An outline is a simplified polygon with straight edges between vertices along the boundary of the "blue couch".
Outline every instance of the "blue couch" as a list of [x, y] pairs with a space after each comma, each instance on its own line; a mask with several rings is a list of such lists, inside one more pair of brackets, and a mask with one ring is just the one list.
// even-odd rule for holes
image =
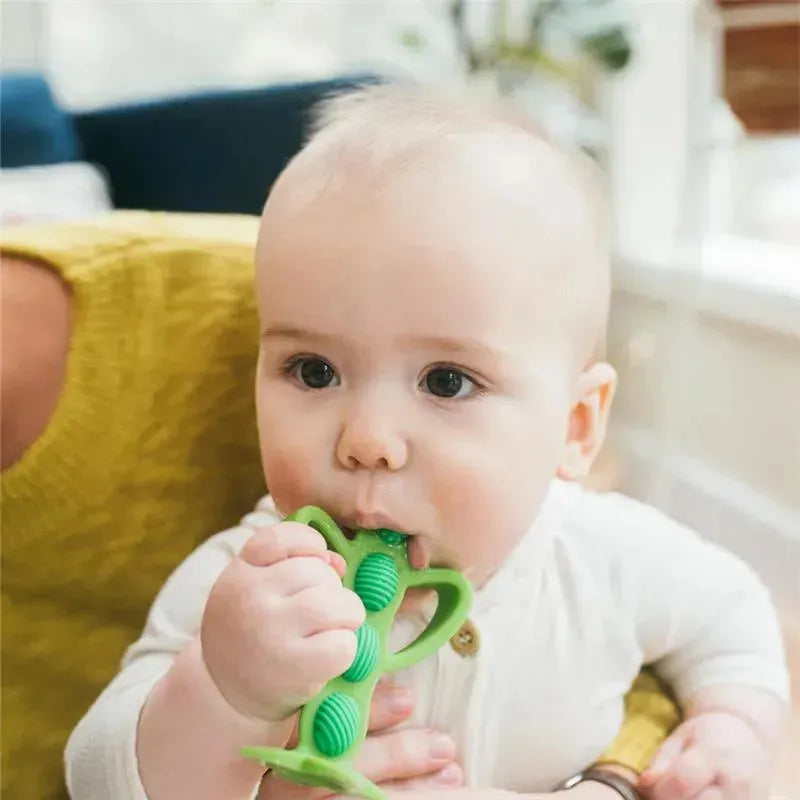
[[346, 77], [322, 81], [267, 86], [262, 88], [208, 92], [71, 114], [58, 107], [44, 77], [34, 74], [19, 74], [0, 77], [0, 166], [10, 167], [82, 160], [97, 164], [106, 171], [115, 207], [170, 211], [259, 213], [269, 188], [289, 158], [300, 148], [309, 107], [326, 95], [375, 80], [367, 76]]

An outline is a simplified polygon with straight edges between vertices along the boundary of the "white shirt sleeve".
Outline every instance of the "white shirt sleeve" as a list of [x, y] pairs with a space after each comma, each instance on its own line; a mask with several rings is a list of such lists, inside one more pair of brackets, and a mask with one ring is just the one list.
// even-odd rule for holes
[[594, 519], [613, 529], [613, 544], [622, 557], [616, 573], [620, 584], [618, 591], [622, 617], [634, 614], [635, 632], [645, 663], [652, 664], [684, 704], [697, 690], [714, 685], [745, 685], [770, 691], [783, 700], [789, 697], [789, 681], [777, 616], [766, 587], [745, 563], [723, 548], [709, 542], [657, 510], [620, 495], [593, 496]]
[[175, 657], [199, 631], [206, 600], [215, 581], [259, 525], [273, 524], [279, 520], [268, 501], [262, 501], [256, 511], [244, 518], [240, 526], [218, 534], [203, 543], [178, 566], [163, 586], [151, 608], [141, 637], [127, 650], [119, 673], [104, 690], [71, 734], [65, 750], [66, 781], [70, 796], [82, 800], [148, 800], [139, 775], [136, 754], [136, 736], [140, 713], [151, 690], [169, 669]]

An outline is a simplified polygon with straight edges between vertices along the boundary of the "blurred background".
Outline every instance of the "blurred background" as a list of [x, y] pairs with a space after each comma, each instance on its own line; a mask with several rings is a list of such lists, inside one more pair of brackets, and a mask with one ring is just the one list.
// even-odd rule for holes
[[[746, 558], [769, 584], [782, 615], [797, 697], [800, 692], [800, 7], [795, 0], [398, 0], [363, 2], [281, 2], [277, 0], [77, 2], [4, 0], [2, 4], [2, 59], [3, 81], [2, 224], [90, 215], [111, 207], [256, 213], [271, 181], [299, 143], [305, 89], [322, 81], [368, 76], [473, 85], [506, 96], [558, 138], [588, 151], [603, 165], [613, 206], [615, 287], [610, 336], [611, 358], [622, 375], [611, 435], [591, 483], [646, 499]], [[796, 711], [774, 797], [800, 797], [800, 711]], [[33, 95], [48, 106], [30, 127], [12, 120], [28, 119]], [[273, 92], [288, 85], [293, 102]]]

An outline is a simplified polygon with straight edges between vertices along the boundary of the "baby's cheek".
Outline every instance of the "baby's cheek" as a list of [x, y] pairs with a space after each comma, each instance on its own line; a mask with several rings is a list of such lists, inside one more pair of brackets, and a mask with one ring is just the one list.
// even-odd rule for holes
[[505, 458], [490, 458], [485, 455], [470, 462], [465, 459], [458, 461], [454, 460], [438, 473], [435, 502], [441, 514], [441, 530], [447, 531], [446, 555], [451, 562], [459, 565], [476, 584], [480, 584], [502, 564], [532, 523], [542, 497], [546, 493], [551, 477], [542, 469], [538, 475], [530, 469], [530, 463], [516, 463], [508, 453]]
[[440, 472], [441, 477], [436, 485], [433, 501], [439, 513], [441, 529], [447, 532], [446, 555], [472, 576], [478, 578], [492, 572], [504, 555], [498, 547], [496, 524], [498, 508], [504, 501], [502, 481], [489, 470], [476, 470], [464, 465], [451, 464], [449, 468]]
[[312, 482], [313, 471], [301, 448], [293, 447], [282, 449], [267, 447], [262, 449], [263, 460], [267, 487], [277, 506], [285, 513], [291, 513], [309, 502], [309, 498], [314, 497]]

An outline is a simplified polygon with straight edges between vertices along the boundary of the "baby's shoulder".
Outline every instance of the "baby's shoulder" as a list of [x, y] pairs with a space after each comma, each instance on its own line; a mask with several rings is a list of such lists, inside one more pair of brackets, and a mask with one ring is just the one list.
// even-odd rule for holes
[[750, 566], [730, 550], [708, 539], [657, 509], [621, 494], [592, 492], [573, 485], [559, 488], [560, 520], [553, 547], [554, 560], [558, 573], [567, 577], [566, 583], [594, 585], [606, 591], [610, 588], [622, 607], [644, 596], [662, 595], [666, 599], [670, 592], [686, 593], [690, 590], [697, 594], [723, 586], [744, 593], [758, 591], [760, 581]]
[[681, 585], [687, 564], [704, 564], [714, 572], [718, 571], [717, 558], [697, 534], [652, 506], [619, 493], [599, 493], [585, 489], [576, 484], [562, 484], [555, 488], [554, 497], [558, 507], [547, 573], [547, 581], [556, 587], [556, 596], [566, 598], [572, 607], [594, 620], [603, 628], [602, 619], [614, 619], [622, 631], [624, 619], [633, 621], [642, 599], [654, 592], [667, 596], [657, 587]]
[[706, 546], [696, 532], [652, 506], [618, 492], [598, 492], [586, 489], [576, 484], [561, 484], [556, 490], [559, 495], [562, 523], [559, 527], [558, 538], [565, 547], [582, 552], [595, 564], [604, 561], [610, 564], [651, 562], [665, 557], [678, 558]]

